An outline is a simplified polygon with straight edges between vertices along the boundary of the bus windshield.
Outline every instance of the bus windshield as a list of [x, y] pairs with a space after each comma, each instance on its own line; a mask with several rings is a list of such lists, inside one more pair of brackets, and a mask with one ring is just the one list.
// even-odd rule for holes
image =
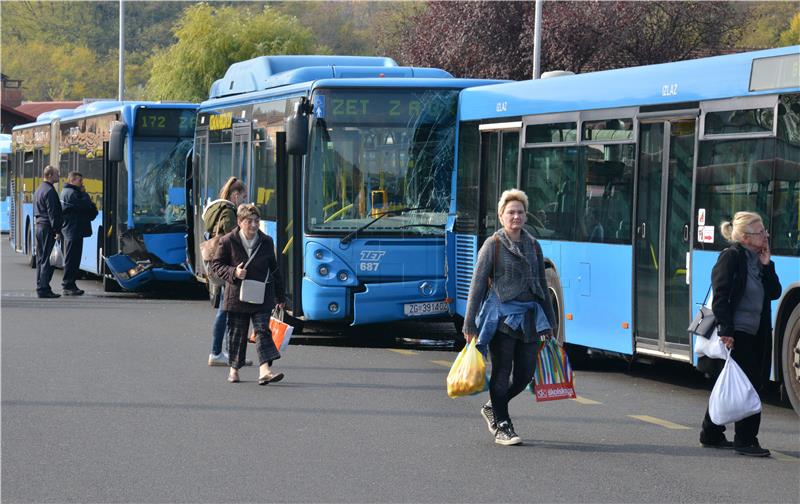
[[[363, 226], [382, 214], [386, 215], [365, 229], [363, 233], [408, 233], [424, 236], [443, 236], [450, 199], [450, 181], [453, 164], [458, 90], [382, 89], [335, 89], [317, 91], [313, 98], [314, 114], [307, 174], [307, 226], [310, 233], [347, 234]], [[407, 213], [404, 209], [416, 209]]]
[[184, 182], [186, 157], [192, 146], [192, 138], [143, 137], [133, 139], [133, 219], [134, 227], [149, 228], [151, 232], [160, 232], [179, 231], [185, 228], [186, 220], [185, 191]]

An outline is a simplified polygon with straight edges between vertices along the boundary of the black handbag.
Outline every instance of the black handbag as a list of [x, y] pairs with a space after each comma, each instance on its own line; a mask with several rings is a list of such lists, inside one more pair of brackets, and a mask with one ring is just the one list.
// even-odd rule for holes
[[709, 338], [716, 326], [716, 321], [712, 309], [706, 306], [709, 295], [711, 291], [711, 286], [708, 291], [703, 304], [687, 329], [689, 333], [705, 338]]

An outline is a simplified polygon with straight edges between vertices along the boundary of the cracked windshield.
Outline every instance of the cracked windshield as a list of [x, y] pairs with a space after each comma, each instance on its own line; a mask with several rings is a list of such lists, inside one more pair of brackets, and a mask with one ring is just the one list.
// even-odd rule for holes
[[134, 177], [133, 184], [133, 218], [135, 227], [151, 227], [151, 232], [162, 231], [179, 231], [185, 226], [186, 220], [185, 191], [184, 184], [186, 157], [193, 144], [194, 112], [190, 110], [172, 110], [156, 109], [147, 111], [139, 112], [134, 133], [137, 137], [133, 154]]
[[388, 90], [382, 91], [344, 90], [319, 90], [314, 98], [314, 120], [308, 182], [308, 227], [311, 232], [328, 232], [339, 234], [350, 232], [385, 214], [382, 218], [366, 229], [362, 233], [389, 232], [417, 235], [443, 235], [450, 199], [450, 177], [453, 166], [457, 90]]

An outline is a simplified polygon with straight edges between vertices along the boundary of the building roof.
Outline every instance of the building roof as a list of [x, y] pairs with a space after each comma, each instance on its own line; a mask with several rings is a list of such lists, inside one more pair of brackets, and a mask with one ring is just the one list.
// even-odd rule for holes
[[16, 107], [16, 110], [21, 113], [28, 115], [34, 118], [38, 117], [42, 113], [57, 109], [73, 109], [83, 104], [83, 101], [50, 101], [48, 102], [26, 102]]

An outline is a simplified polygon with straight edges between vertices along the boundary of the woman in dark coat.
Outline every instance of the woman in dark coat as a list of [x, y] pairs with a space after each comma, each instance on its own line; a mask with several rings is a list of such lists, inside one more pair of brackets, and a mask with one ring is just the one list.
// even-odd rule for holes
[[[270, 368], [270, 363], [281, 357], [272, 339], [269, 324], [271, 313], [275, 306], [283, 307], [285, 293], [276, 258], [274, 244], [271, 238], [259, 230], [260, 214], [256, 206], [252, 204], [239, 205], [237, 212], [237, 227], [220, 239], [216, 254], [210, 266], [215, 275], [225, 281], [224, 309], [227, 313], [226, 330], [230, 369], [228, 381], [232, 383], [240, 382], [238, 370], [245, 365], [248, 331], [251, 321], [256, 333], [256, 346], [260, 364], [258, 381], [261, 386], [283, 379], [283, 373], [274, 373]], [[265, 290], [263, 302], [259, 304], [240, 301], [240, 287], [244, 279], [261, 281], [268, 280]]]
[[[732, 245], [721, 252], [712, 271], [712, 286], [713, 292], [712, 309], [717, 325], [718, 335], [727, 348], [732, 349], [731, 356], [742, 369], [757, 391], [769, 377], [772, 327], [771, 322], [771, 300], [779, 298], [782, 289], [773, 264], [770, 258], [769, 235], [760, 216], [752, 212], [736, 212], [732, 222], [724, 222], [721, 226], [721, 233]], [[735, 423], [735, 436], [732, 444], [724, 435], [725, 427], [712, 423], [707, 409], [702, 426], [700, 441], [704, 447], [733, 448], [738, 454], [761, 457], [770, 456], [770, 451], [760, 446], [757, 436], [759, 430], [761, 414], [756, 414]]]

